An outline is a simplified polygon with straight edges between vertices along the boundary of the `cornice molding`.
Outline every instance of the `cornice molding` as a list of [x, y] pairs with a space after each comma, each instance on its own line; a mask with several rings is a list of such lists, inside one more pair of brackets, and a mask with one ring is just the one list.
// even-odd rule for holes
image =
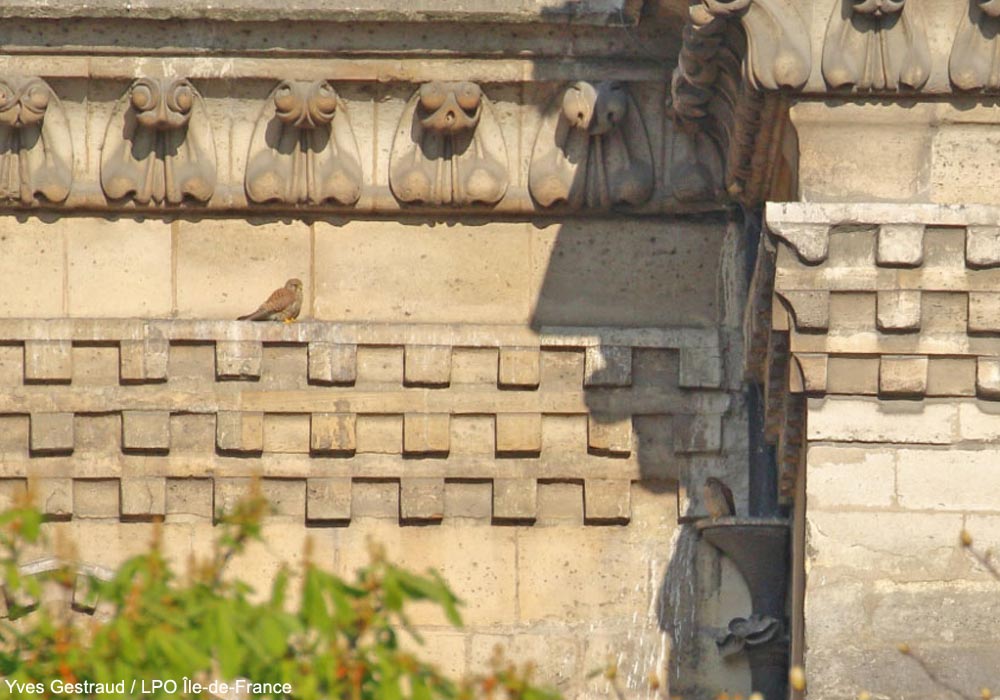
[[770, 314], [771, 333], [787, 333], [790, 362], [789, 386], [792, 393], [874, 395], [894, 399], [948, 396], [1000, 399], [1000, 207], [886, 204], [768, 204], [766, 222], [778, 245], [771, 308], [759, 308], [756, 315]]

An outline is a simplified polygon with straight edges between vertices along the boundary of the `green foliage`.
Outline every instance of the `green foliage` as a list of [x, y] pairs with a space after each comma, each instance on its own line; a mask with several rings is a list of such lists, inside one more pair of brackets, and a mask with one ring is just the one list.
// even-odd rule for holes
[[[72, 589], [78, 576], [68, 567], [26, 577], [18, 571], [25, 546], [40, 542], [43, 517], [33, 508], [19, 508], [0, 514], [0, 555], [9, 619], [0, 620], [0, 698], [92, 697], [149, 698], [212, 698], [205, 686], [242, 679], [262, 686], [248, 688], [250, 697], [362, 700], [473, 700], [480, 698], [519, 700], [554, 700], [559, 696], [531, 685], [530, 674], [498, 662], [485, 675], [461, 681], [451, 680], [401, 647], [401, 635], [410, 634], [420, 641], [405, 612], [413, 601], [429, 601], [439, 606], [453, 625], [461, 626], [457, 599], [438, 574], [418, 575], [391, 564], [379, 550], [373, 551], [370, 563], [350, 583], [314, 566], [306, 555], [300, 596], [289, 596], [290, 573], [283, 569], [275, 578], [268, 598], [260, 602], [247, 585], [224, 575], [227, 563], [260, 536], [260, 523], [269, 506], [257, 495], [245, 501], [221, 519], [215, 551], [208, 562], [193, 565], [184, 577], [171, 569], [157, 537], [148, 552], [125, 562], [108, 581], [88, 576], [89, 593], [109, 615], [104, 619], [93, 619], [37, 604], [46, 585]], [[177, 684], [156, 686], [153, 681], [169, 681]], [[72, 684], [67, 693], [59, 683]]]

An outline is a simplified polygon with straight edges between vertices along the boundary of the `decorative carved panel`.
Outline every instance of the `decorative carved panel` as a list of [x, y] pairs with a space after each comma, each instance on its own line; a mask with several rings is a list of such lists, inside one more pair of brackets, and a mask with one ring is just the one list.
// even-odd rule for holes
[[130, 198], [140, 204], [157, 203], [179, 204], [186, 198], [202, 201], [208, 201], [214, 192], [216, 181], [216, 154], [208, 115], [201, 97], [188, 80], [177, 78], [142, 78], [135, 81], [116, 106], [109, 121], [102, 149], [101, 183], [107, 198], [115, 200]]
[[73, 178], [73, 151], [68, 120], [60, 102], [48, 84], [40, 78], [8, 77], [0, 80], [0, 195], [3, 199], [19, 201], [23, 204], [33, 204], [39, 197], [54, 203], [67, 199]]
[[508, 159], [505, 142], [492, 106], [477, 84], [469, 82], [445, 82], [435, 81], [423, 84], [406, 106], [393, 141], [389, 172], [390, 186], [397, 199], [404, 203], [445, 204], [461, 206], [477, 203], [494, 204], [504, 196], [508, 183]]
[[927, 81], [930, 74], [931, 59], [919, 3], [902, 0], [842, 0], [830, 17], [825, 38], [822, 63], [823, 76], [830, 87], [836, 88], [852, 86], [861, 91], [895, 90], [901, 88], [920, 89]]
[[254, 202], [278, 201], [287, 204], [320, 204], [329, 200], [343, 204], [354, 204], [360, 196], [362, 177], [359, 151], [343, 102], [327, 81], [304, 82], [283, 81], [272, 92], [256, 124], [248, 152], [245, 182], [247, 197]]
[[569, 86], [550, 108], [542, 123], [535, 143], [529, 177], [529, 188], [534, 199], [545, 207], [565, 202], [571, 209], [586, 208], [605, 209], [618, 205], [638, 205], [648, 200], [654, 185], [652, 155], [648, 136], [638, 106], [624, 84], [614, 81], [595, 83], [581, 81]]
[[1000, 89], [1000, 41], [997, 36], [1000, 32], [1000, 0], [970, 0], [969, 12], [962, 12], [959, 28], [954, 41], [949, 64], [950, 77], [953, 84], [960, 89], [967, 90], [987, 89], [992, 90]]

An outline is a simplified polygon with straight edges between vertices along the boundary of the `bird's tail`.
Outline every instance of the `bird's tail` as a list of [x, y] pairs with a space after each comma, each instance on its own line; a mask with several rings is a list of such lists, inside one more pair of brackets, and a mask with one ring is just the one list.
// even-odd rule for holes
[[258, 309], [258, 310], [249, 314], [243, 316], [239, 316], [237, 320], [246, 320], [255, 321], [264, 320], [267, 316], [267, 311]]

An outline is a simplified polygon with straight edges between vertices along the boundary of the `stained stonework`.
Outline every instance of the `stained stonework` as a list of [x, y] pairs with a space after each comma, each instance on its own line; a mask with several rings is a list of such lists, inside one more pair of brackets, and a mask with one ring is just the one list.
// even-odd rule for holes
[[[74, 542], [81, 567], [106, 571], [142, 549], [160, 525], [167, 553], [181, 565], [209, 550], [215, 517], [251, 490], [255, 478], [275, 509], [264, 524], [265, 542], [234, 563], [234, 572], [262, 590], [283, 563], [295, 567], [305, 555], [346, 576], [365, 562], [370, 538], [406, 567], [439, 569], [465, 603], [461, 630], [422, 607], [411, 618], [427, 641], [420, 653], [457, 675], [484, 669], [498, 643], [571, 698], [605, 698], [611, 689], [589, 672], [613, 662], [629, 695], [650, 696], [649, 674], [688, 697], [749, 689], [745, 663], [723, 663], [713, 652], [718, 615], [741, 612], [746, 593], [732, 567], [694, 539], [691, 522], [705, 515], [700, 488], [707, 474], [726, 479], [746, 511], [747, 410], [739, 379], [744, 246], [725, 203], [725, 161], [746, 165], [767, 151], [763, 141], [737, 155], [675, 123], [665, 73], [681, 47], [679, 9], [608, 0], [573, 3], [354, 3], [351, 10], [296, 0], [282, 8], [279, 36], [274, 6], [249, 1], [211, 6], [138, 2], [124, 18], [118, 5], [100, 0], [82, 6], [3, 3], [5, 42], [0, 62], [9, 94], [0, 111], [8, 175], [0, 224], [0, 466], [0, 502], [30, 492], [50, 520], [47, 529]], [[305, 284], [301, 318], [290, 325], [235, 321], [289, 277]], [[94, 612], [83, 590], [72, 593], [82, 614]], [[750, 24], [769, 21], [754, 8]]]

